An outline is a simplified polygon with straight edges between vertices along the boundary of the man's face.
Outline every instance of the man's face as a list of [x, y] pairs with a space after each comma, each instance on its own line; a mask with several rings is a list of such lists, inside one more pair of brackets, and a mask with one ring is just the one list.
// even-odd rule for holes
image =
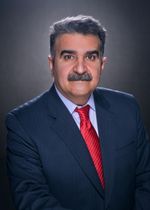
[[104, 65], [105, 58], [100, 56], [100, 41], [98, 37], [93, 35], [84, 35], [77, 33], [73, 33], [71, 34], [64, 34], [57, 37], [55, 44], [55, 54], [53, 58], [49, 57], [49, 62], [50, 68], [54, 77], [54, 81], [56, 86], [61, 93], [67, 98], [73, 102], [73, 103], [82, 105], [86, 103], [90, 95], [97, 86], [99, 82], [102, 69], [103, 69]]

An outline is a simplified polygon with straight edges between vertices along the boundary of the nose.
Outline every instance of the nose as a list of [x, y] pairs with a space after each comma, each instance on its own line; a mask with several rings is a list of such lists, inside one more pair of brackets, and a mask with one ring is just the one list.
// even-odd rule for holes
[[78, 59], [74, 67], [74, 71], [79, 74], [84, 74], [85, 73], [87, 69], [86, 68], [85, 62], [83, 58], [79, 58], [81, 59]]

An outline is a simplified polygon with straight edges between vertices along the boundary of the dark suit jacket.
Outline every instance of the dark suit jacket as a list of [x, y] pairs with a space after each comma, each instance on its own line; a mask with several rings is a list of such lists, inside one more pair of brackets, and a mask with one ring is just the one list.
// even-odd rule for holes
[[137, 104], [132, 96], [123, 93], [102, 88], [95, 90], [94, 95], [98, 125], [101, 143], [105, 183], [105, 190], [103, 190], [99, 180], [87, 149], [77, 126], [67, 109], [56, 93], [54, 86], [51, 89], [35, 99], [16, 109], [9, 113], [7, 118], [8, 138], [7, 148], [8, 166], [8, 173], [10, 180], [12, 193], [18, 210], [94, 210], [150, 210], [150, 143], [146, 135], [140, 116]]

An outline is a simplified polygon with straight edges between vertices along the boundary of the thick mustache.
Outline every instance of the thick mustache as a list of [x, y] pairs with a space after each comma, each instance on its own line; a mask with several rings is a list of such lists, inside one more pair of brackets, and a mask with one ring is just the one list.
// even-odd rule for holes
[[87, 73], [82, 74], [72, 73], [74, 74], [69, 74], [68, 77], [68, 81], [91, 81], [92, 79], [92, 75], [91, 75]]

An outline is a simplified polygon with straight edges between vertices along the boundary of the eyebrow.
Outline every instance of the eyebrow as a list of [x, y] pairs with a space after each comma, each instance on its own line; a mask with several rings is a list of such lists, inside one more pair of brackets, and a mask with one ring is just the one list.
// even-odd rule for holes
[[98, 50], [93, 50], [91, 51], [87, 51], [86, 54], [96, 54], [98, 57], [99, 55], [100, 54]]
[[64, 56], [62, 55], [65, 54], [73, 54], [77, 52], [73, 50], [62, 50], [60, 54], [60, 57]]
[[[60, 57], [64, 56], [62, 55], [65, 54], [76, 54], [77, 52], [73, 50], [62, 50], [60, 54]], [[84, 54], [96, 54], [98, 57], [99, 55], [100, 54], [98, 50], [90, 50], [92, 51], [88, 51]]]

